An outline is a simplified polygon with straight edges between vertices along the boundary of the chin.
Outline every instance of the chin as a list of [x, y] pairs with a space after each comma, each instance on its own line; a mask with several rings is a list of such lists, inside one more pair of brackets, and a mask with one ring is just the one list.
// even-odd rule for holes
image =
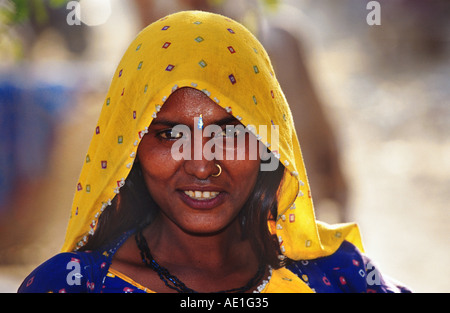
[[193, 236], [200, 236], [204, 237], [217, 235], [223, 232], [232, 228], [233, 222], [234, 220], [228, 223], [221, 221], [207, 221], [201, 222], [197, 219], [196, 221], [191, 223], [187, 223], [187, 225], [179, 225], [184, 232], [189, 234]]

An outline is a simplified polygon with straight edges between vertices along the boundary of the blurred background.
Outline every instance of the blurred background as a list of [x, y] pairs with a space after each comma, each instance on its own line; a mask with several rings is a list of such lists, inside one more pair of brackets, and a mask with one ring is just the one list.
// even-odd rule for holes
[[0, 0], [0, 292], [15, 292], [22, 281], [32, 269], [58, 252], [62, 245], [76, 183], [112, 75], [127, 46], [144, 26], [170, 13], [187, 9], [198, 9], [221, 13], [242, 22], [259, 38], [271, 56], [276, 74], [290, 103], [309, 175], [318, 218], [329, 223], [355, 221], [360, 225], [367, 253], [384, 272], [419, 292], [450, 292], [449, 210], [450, 192], [450, 1], [386, 0], [376, 1], [381, 6], [368, 8], [366, 0], [113, 0]]

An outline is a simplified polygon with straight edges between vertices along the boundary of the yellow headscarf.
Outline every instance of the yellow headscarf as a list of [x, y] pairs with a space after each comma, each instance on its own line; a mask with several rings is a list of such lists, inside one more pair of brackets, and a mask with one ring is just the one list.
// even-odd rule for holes
[[[116, 71], [102, 109], [77, 186], [63, 250], [72, 251], [85, 244], [95, 231], [98, 218], [122, 187], [134, 161], [140, 140], [166, 100], [173, 91], [182, 87], [192, 87], [202, 91], [245, 125], [267, 125], [268, 134], [258, 134], [258, 126], [254, 133], [279, 159], [286, 169], [280, 196], [278, 214], [275, 221], [270, 224], [271, 229], [278, 237], [282, 253], [293, 260], [310, 259], [333, 254], [344, 240], [348, 240], [362, 250], [359, 232], [355, 224], [328, 225], [316, 221], [307, 177], [289, 106], [278, 83], [267, 53], [255, 37], [239, 23], [220, 15], [197, 11], [186, 11], [167, 16], [145, 28], [130, 45]], [[277, 124], [279, 128], [279, 145], [271, 140], [272, 131]]]

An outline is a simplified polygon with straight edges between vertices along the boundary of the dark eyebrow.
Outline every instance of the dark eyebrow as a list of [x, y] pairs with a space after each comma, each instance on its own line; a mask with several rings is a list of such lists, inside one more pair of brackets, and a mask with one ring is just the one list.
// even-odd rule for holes
[[[155, 118], [151, 123], [152, 126], [156, 125], [160, 125], [170, 127], [174, 127], [177, 125], [184, 125], [183, 123], [165, 119], [163, 118]], [[234, 123], [239, 122], [234, 116], [228, 116], [226, 117], [221, 119], [209, 124], [214, 124], [219, 126], [226, 125], [230, 123]]]
[[169, 120], [167, 120], [159, 118], [154, 118], [150, 125], [154, 126], [155, 125], [159, 125], [171, 127], [176, 127], [174, 126], [179, 125], [183, 123], [179, 123]]
[[235, 117], [230, 115], [222, 119], [215, 121], [215, 123], [211, 123], [209, 124], [214, 124], [219, 126], [226, 125], [232, 123], [236, 123], [236, 122], [240, 123]]

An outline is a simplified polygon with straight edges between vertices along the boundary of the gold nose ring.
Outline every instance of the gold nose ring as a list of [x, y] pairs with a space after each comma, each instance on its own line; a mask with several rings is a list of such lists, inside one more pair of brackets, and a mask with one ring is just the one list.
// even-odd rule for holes
[[216, 177], [220, 176], [222, 172], [222, 169], [220, 165], [218, 164], [214, 164], [218, 167], [219, 171], [217, 174], [213, 174], [210, 176]]

